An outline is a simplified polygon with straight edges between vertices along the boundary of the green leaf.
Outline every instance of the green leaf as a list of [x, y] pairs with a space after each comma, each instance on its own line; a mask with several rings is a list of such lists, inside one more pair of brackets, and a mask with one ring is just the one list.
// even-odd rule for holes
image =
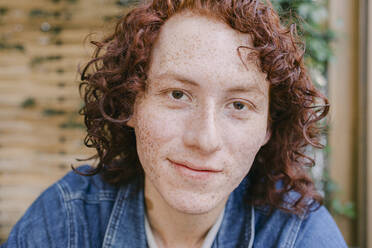
[[7, 7], [0, 7], [0, 16], [2, 16], [6, 15], [9, 10]]
[[66, 112], [63, 110], [54, 109], [50, 108], [47, 108], [43, 110], [43, 115], [48, 116], [64, 115]]
[[28, 98], [27, 98], [21, 103], [21, 107], [24, 108], [30, 108], [35, 106], [36, 104], [36, 102], [34, 98], [30, 97]]

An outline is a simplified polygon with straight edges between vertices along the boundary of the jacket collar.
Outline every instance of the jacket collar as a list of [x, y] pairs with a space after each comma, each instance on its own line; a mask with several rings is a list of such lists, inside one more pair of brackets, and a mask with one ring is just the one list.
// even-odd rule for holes
[[249, 204], [247, 198], [247, 192], [248, 180], [246, 177], [242, 182], [230, 195], [225, 207], [225, 212], [223, 220], [215, 241], [212, 248], [225, 247], [238, 247], [251, 248], [253, 245], [255, 226], [254, 211], [254, 207]]
[[145, 209], [144, 205], [143, 186], [143, 180], [137, 179], [119, 189], [111, 215], [107, 226], [102, 248], [112, 248], [119, 247], [123, 248], [142, 247], [147, 247], [144, 222], [144, 213]]
[[[144, 200], [143, 179], [137, 179], [127, 185], [123, 186], [119, 189], [111, 215], [106, 230], [102, 247], [105, 248], [112, 248], [119, 247], [123, 248], [142, 247], [147, 247], [145, 228], [145, 220], [144, 216], [145, 212]], [[245, 178], [242, 183], [230, 195], [225, 207], [224, 217], [219, 231], [213, 244], [212, 248], [225, 247], [252, 247], [254, 236], [254, 208], [247, 203], [246, 193], [247, 181]]]

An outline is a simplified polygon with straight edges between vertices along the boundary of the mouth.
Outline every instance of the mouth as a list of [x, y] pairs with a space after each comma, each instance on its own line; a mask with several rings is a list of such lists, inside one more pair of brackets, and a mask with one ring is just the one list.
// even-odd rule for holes
[[195, 165], [188, 162], [185, 162], [173, 161], [169, 159], [167, 160], [179, 171], [184, 175], [202, 179], [216, 174], [220, 172], [223, 170], [219, 170], [204, 166]]

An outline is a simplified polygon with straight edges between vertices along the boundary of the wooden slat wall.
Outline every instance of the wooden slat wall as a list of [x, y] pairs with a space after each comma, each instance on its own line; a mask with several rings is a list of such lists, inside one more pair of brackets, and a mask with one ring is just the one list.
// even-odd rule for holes
[[[356, 177], [358, 169], [358, 146], [357, 142], [358, 132], [358, 93], [359, 67], [358, 63], [359, 59], [358, 54], [359, 49], [358, 32], [359, 25], [358, 20], [359, 15], [358, 8], [359, 1], [339, 0], [330, 0], [329, 5], [330, 15], [329, 20], [331, 29], [337, 32], [338, 37], [336, 41], [333, 45], [335, 59], [332, 60], [329, 67], [329, 98], [331, 103], [330, 122], [329, 144], [331, 148], [330, 158], [330, 175], [336, 184], [340, 186], [340, 193], [336, 196], [343, 202], [356, 202], [357, 190], [357, 182]], [[357, 247], [357, 221], [336, 214], [335, 219], [348, 245], [352, 247]]]
[[82, 104], [78, 92], [79, 76], [77, 72], [78, 64], [82, 65], [87, 62], [93, 48], [83, 41], [89, 32], [96, 32], [96, 39], [112, 30], [114, 17], [126, 12], [128, 1], [104, 0], [39, 0], [35, 1], [25, 0], [0, 0], [0, 243], [6, 239], [11, 228], [40, 193], [70, 170], [70, 164], [77, 166], [83, 162], [76, 162], [75, 158], [85, 158], [95, 152], [84, 147], [82, 141], [85, 134], [82, 125], [82, 118], [76, 113]]
[[367, 106], [367, 152], [367, 177], [366, 175], [367, 181], [367, 192], [366, 196], [367, 200], [367, 204], [366, 209], [367, 209], [366, 224], [367, 222], [366, 231], [367, 236], [366, 238], [367, 244], [367, 248], [372, 248], [372, 187], [372, 3], [370, 0], [368, 3], [368, 25], [368, 35], [367, 42], [368, 46], [367, 53]]

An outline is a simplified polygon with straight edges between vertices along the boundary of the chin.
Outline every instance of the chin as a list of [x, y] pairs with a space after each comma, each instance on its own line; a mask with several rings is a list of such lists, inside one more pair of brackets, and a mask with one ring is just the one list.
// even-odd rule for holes
[[174, 209], [185, 214], [190, 214], [194, 215], [205, 214], [211, 211], [222, 204], [224, 204], [224, 200], [227, 199], [228, 195], [224, 197], [221, 195], [211, 194], [199, 194], [195, 192], [169, 192], [162, 196], [166, 202]]

